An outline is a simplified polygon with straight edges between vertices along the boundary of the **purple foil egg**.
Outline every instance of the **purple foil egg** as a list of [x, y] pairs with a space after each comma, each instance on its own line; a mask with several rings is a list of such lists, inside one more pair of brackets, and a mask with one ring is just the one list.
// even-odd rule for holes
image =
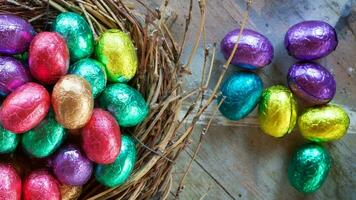
[[0, 14], [0, 53], [11, 55], [21, 53], [28, 49], [29, 45], [35, 34], [35, 31], [31, 24], [19, 17], [15, 15], [7, 14]]
[[93, 165], [91, 161], [83, 154], [79, 148], [73, 145], [69, 145], [64, 147], [58, 151], [53, 160], [51, 164], [52, 164], [53, 171], [57, 178], [60, 182], [67, 185], [78, 186], [84, 185], [90, 178], [93, 170]]
[[[272, 61], [274, 53], [273, 47], [270, 41], [266, 37], [259, 33], [253, 30], [245, 29], [242, 33], [239, 42], [238, 48], [231, 62], [232, 65], [237, 65], [244, 69], [257, 69], [262, 68], [267, 65]], [[240, 32], [240, 29], [236, 29], [226, 34], [226, 35], [221, 42], [221, 50], [226, 60], [229, 58], [238, 39], [238, 36]]]
[[2, 96], [6, 96], [20, 86], [30, 81], [30, 76], [28, 71], [23, 65], [21, 62], [11, 57], [4, 56], [0, 56], [0, 95]]
[[305, 21], [294, 25], [289, 28], [285, 36], [285, 46], [289, 54], [290, 55], [299, 60], [313, 60], [321, 58], [329, 54], [336, 49], [338, 44], [337, 35], [335, 30], [332, 26], [325, 22], [321, 21]]
[[307, 63], [297, 63], [291, 66], [289, 70], [287, 79], [289, 87], [294, 94], [306, 102], [313, 105], [320, 105], [325, 104], [332, 100], [335, 94], [336, 90], [336, 83], [334, 78], [332, 74], [325, 68], [315, 63], [309, 62]]

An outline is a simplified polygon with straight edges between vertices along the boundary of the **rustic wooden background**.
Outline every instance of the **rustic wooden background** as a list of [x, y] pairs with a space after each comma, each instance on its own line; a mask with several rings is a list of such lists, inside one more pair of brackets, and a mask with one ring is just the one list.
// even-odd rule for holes
[[[351, 126], [348, 133], [341, 141], [325, 144], [333, 157], [333, 164], [332, 169], [325, 183], [317, 193], [305, 196], [299, 193], [290, 186], [287, 179], [287, 165], [292, 152], [300, 145], [306, 143], [301, 137], [297, 130], [284, 138], [278, 139], [265, 135], [259, 130], [255, 111], [247, 118], [238, 122], [227, 121], [221, 116], [217, 116], [213, 126], [208, 132], [202, 148], [184, 184], [184, 189], [180, 195], [180, 199], [194, 200], [199, 199], [337, 199], [356, 199], [356, 70], [356, 2], [352, 0], [255, 0], [252, 6], [247, 27], [259, 31], [270, 39], [275, 48], [275, 56], [272, 64], [257, 72], [264, 81], [265, 87], [276, 84], [285, 84], [288, 67], [296, 61], [288, 56], [283, 46], [284, 35], [289, 26], [301, 21], [314, 19], [326, 21], [337, 28], [339, 45], [334, 53], [318, 61], [333, 73], [337, 81], [337, 93], [333, 102], [344, 106], [351, 118]], [[206, 28], [207, 40], [209, 44], [218, 43], [229, 30], [239, 27], [245, 7], [245, 0], [206, 0], [207, 6], [207, 19]], [[201, 125], [197, 128], [192, 138], [192, 142], [182, 154], [173, 171], [174, 185], [172, 195], [177, 186], [177, 182], [182, 175], [197, 143], [202, 127], [211, 114], [209, 112], [200, 121]], [[175, 37], [179, 40], [182, 35], [188, 0], [172, 0], [169, 5], [177, 13], [178, 17], [173, 29]], [[200, 81], [201, 70], [204, 50], [200, 47], [191, 67], [193, 74], [188, 80], [187, 89], [196, 87]], [[194, 0], [194, 6], [193, 19], [186, 49], [187, 54], [192, 47], [199, 20], [198, 1]], [[225, 61], [218, 48], [217, 58], [213, 74], [219, 74], [222, 65]], [[161, 0], [150, 1], [152, 7], [159, 7]], [[229, 73], [237, 70], [234, 66], [230, 66]]]

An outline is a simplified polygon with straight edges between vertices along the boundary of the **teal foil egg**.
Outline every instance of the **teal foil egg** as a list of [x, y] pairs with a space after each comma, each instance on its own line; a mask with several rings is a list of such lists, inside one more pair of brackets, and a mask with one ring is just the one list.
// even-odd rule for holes
[[129, 177], [133, 171], [137, 156], [137, 153], [134, 140], [130, 136], [126, 135], [122, 135], [121, 151], [119, 155], [116, 159], [114, 163], [105, 165], [101, 164], [98, 164], [95, 169], [95, 176], [97, 181], [104, 185], [108, 187], [114, 187], [123, 184]]
[[220, 112], [227, 118], [231, 120], [238, 120], [243, 118], [247, 116], [255, 108], [261, 97], [263, 88], [263, 83], [259, 76], [251, 72], [238, 72], [233, 74], [224, 81], [220, 90], [221, 94], [218, 98], [218, 102], [220, 102], [224, 96], [225, 97], [224, 101], [219, 108]]
[[89, 25], [86, 21], [81, 15], [71, 12], [63, 12], [57, 16], [52, 26], [52, 30], [59, 33], [66, 41], [70, 54], [70, 60], [73, 62], [83, 58], [88, 57], [93, 53], [94, 49], [94, 40], [93, 33]]
[[16, 148], [18, 144], [20, 139], [20, 135], [18, 134], [12, 133], [11, 131], [7, 130], [0, 125], [0, 154], [10, 153], [14, 151]]
[[147, 115], [149, 110], [148, 106], [143, 97], [137, 90], [125, 84], [121, 83], [115, 83], [117, 84], [108, 85], [99, 98], [99, 106], [109, 111], [116, 119], [120, 126], [125, 127], [129, 127], [137, 125], [145, 119]]
[[317, 144], [307, 144], [300, 147], [292, 156], [288, 169], [288, 177], [291, 184], [295, 189], [302, 193], [310, 193], [314, 192], [321, 187], [328, 175], [331, 165], [331, 158], [329, 154], [325, 148]]
[[44, 120], [37, 126], [33, 129], [27, 132], [22, 135], [22, 145], [25, 150], [31, 155], [35, 157], [40, 158], [46, 157], [53, 153], [62, 143], [65, 137], [65, 130], [63, 126], [58, 123], [55, 119], [52, 111], [50, 111]]
[[96, 97], [105, 89], [107, 81], [107, 75], [106, 77], [105, 67], [99, 62], [93, 59], [89, 58], [85, 58], [80, 60], [75, 63], [70, 67], [69, 72], [71, 74], [75, 74], [87, 80], [91, 87], [94, 98]]

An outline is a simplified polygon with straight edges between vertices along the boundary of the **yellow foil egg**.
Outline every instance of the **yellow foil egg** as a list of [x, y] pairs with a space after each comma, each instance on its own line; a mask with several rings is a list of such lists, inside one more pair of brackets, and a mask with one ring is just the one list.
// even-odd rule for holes
[[127, 34], [119, 30], [115, 29], [110, 29], [103, 33], [100, 37], [98, 41], [95, 49], [95, 53], [98, 60], [105, 65], [108, 80], [114, 82], [126, 82], [133, 78], [135, 74], [137, 69], [138, 61], [135, 48], [131, 39]]
[[281, 137], [291, 132], [295, 126], [297, 118], [297, 107], [296, 102], [293, 95], [290, 90], [283, 86], [277, 85], [278, 86], [273, 86], [264, 90], [259, 106], [258, 115], [260, 127], [264, 133], [276, 137]]
[[61, 185], [60, 184], [61, 199], [64, 200], [77, 200], [79, 197], [81, 193], [82, 189], [82, 187], [78, 186]]
[[319, 142], [325, 142], [330, 141], [337, 140], [343, 137], [346, 133], [349, 126], [350, 120], [347, 114], [344, 109], [339, 106], [330, 104], [332, 105], [326, 105], [318, 107], [309, 108], [302, 114], [298, 120], [299, 129], [304, 138], [312, 141]]
[[76, 75], [66, 75], [59, 80], [54, 87], [52, 94], [52, 105], [55, 113], [55, 117], [58, 122], [68, 129], [77, 129], [83, 127], [89, 120], [92, 114], [94, 103], [93, 97], [90, 84], [83, 78]]

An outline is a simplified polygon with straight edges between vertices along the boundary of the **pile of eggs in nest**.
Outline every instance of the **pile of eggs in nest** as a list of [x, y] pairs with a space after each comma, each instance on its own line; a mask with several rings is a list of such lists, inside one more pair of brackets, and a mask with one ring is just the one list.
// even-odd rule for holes
[[[231, 64], [238, 66], [244, 70], [234, 73], [226, 78], [221, 87], [221, 94], [217, 100], [222, 103], [218, 110], [227, 118], [236, 121], [246, 117], [258, 104], [258, 116], [260, 128], [264, 133], [274, 137], [282, 137], [292, 132], [297, 123], [303, 138], [313, 142], [300, 147], [293, 155], [288, 170], [288, 176], [292, 186], [302, 193], [310, 193], [316, 191], [326, 179], [331, 165], [331, 159], [329, 153], [320, 143], [338, 140], [346, 134], [350, 121], [349, 117], [343, 108], [334, 104], [328, 104], [334, 97], [336, 90], [336, 83], [332, 74], [324, 67], [312, 61], [326, 56], [336, 49], [338, 43], [335, 29], [327, 23], [322, 21], [304, 21], [290, 27], [285, 35], [284, 43], [289, 55], [300, 61], [290, 67], [287, 76], [288, 88], [282, 85], [276, 85], [263, 89], [263, 83], [260, 77], [251, 71], [260, 69], [271, 63], [274, 55], [274, 50], [270, 41], [260, 33], [247, 29], [242, 30], [238, 29], [228, 32], [221, 42], [221, 51], [226, 59], [232, 56]], [[310, 107], [298, 116], [297, 109], [297, 103], [295, 96]], [[236, 42], [238, 47], [234, 55], [232, 55]]]
[[[81, 186], [85, 184], [94, 175], [97, 181], [108, 187], [114, 187], [122, 184], [128, 179], [134, 168], [136, 160], [136, 150], [135, 141], [129, 135], [121, 134], [120, 127], [132, 127], [137, 125], [145, 119], [149, 111], [148, 106], [140, 92], [126, 83], [135, 76], [138, 64], [138, 60], [133, 42], [127, 34], [119, 30], [111, 29], [103, 33], [95, 43], [93, 33], [85, 19], [80, 15], [70, 12], [65, 12], [58, 15], [52, 23], [52, 32], [44, 32], [36, 33], [33, 27], [26, 21], [18, 16], [7, 14], [0, 14], [0, 94], [3, 98], [0, 110], [0, 154], [16, 154], [14, 150], [22, 151], [32, 159], [44, 159], [46, 164], [23, 175], [12, 163], [0, 163], [0, 198], [9, 200], [26, 199], [71, 199], [70, 195], [78, 195]], [[69, 133], [76, 135], [82, 141], [75, 143], [67, 140]], [[28, 59], [20, 59], [23, 55], [27, 55]]]

